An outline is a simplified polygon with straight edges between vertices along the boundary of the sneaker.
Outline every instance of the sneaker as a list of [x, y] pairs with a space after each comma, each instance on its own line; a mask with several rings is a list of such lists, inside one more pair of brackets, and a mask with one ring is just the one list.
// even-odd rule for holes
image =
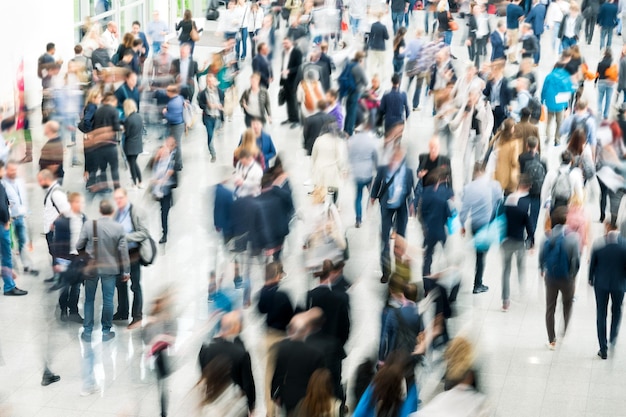
[[68, 320], [68, 313], [65, 311], [61, 311], [60, 318], [61, 322], [67, 322]]
[[106, 342], [112, 340], [115, 336], [115, 332], [111, 331], [107, 333], [103, 333], [102, 338], [102, 342]]
[[29, 293], [27, 291], [19, 289], [20, 288], [15, 287], [14, 288], [8, 291], [5, 291], [4, 294], [6, 296], [21, 296], [26, 295]]
[[82, 397], [86, 397], [100, 392], [100, 387], [96, 385], [90, 388], [80, 390], [80, 396]]
[[128, 330], [133, 330], [139, 328], [141, 328], [142, 323], [142, 319], [138, 319], [138, 320], [133, 319], [129, 325], [127, 327]]
[[554, 342], [548, 342], [547, 345], [548, 349], [552, 351], [556, 350], [556, 341], [552, 341]]
[[216, 161], [216, 156], [212, 156], [210, 161], [211, 163], [215, 163]]
[[235, 289], [241, 289], [243, 286], [243, 281], [242, 277], [238, 275], [238, 276], [235, 277], [234, 280]]
[[90, 343], [91, 341], [91, 334], [86, 334], [88, 333], [82, 332], [80, 337], [83, 342]]
[[77, 313], [72, 313], [67, 316], [67, 321], [73, 322], [82, 325], [84, 321], [82, 317]]
[[124, 321], [128, 320], [128, 316], [124, 316], [118, 313], [115, 313], [113, 316], [112, 320], [115, 321]]
[[489, 287], [484, 285], [480, 285], [473, 288], [473, 294], [478, 294], [486, 292], [489, 290]]
[[507, 312], [509, 310], [510, 306], [510, 300], [504, 300], [502, 306], [502, 312]]
[[39, 275], [39, 271], [27, 267], [23, 269], [23, 272], [30, 275], [34, 276], [38, 276]]
[[597, 353], [597, 354], [601, 359], [606, 360], [607, 358], [607, 352], [605, 351], [599, 350]]
[[54, 374], [48, 370], [45, 370], [43, 374], [41, 384], [42, 386], [46, 386], [59, 381], [61, 379], [60, 376]]

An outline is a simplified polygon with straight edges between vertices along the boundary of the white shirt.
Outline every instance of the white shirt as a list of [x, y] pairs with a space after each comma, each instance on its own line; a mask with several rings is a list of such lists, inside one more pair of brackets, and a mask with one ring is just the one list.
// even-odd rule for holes
[[229, 33], [238, 32], [240, 28], [243, 17], [243, 10], [239, 7], [235, 7], [231, 9], [226, 9], [221, 15], [219, 19], [218, 26], [218, 32]]
[[[293, 50], [293, 46], [289, 51], [285, 51], [283, 56], [282, 67], [282, 71], [284, 71], [288, 70], [289, 66], [289, 62], [291, 53]], [[282, 75], [282, 78], [285, 79], [287, 78], [287, 75]]]
[[260, 29], [263, 25], [264, 15], [263, 10], [259, 9], [256, 11], [249, 10], [247, 15], [248, 23], [248, 28], [249, 32], [254, 32]]
[[263, 175], [263, 171], [259, 164], [254, 160], [250, 166], [244, 166], [241, 161], [238, 161], [235, 171], [235, 178], [239, 178], [243, 180], [243, 183], [235, 189], [235, 195], [239, 197], [253, 196], [252, 197], [258, 196], [261, 192], [261, 180]]
[[46, 192], [46, 196], [44, 199], [43, 222], [43, 232], [46, 234], [51, 231], [52, 226], [57, 217], [61, 214], [69, 216], [71, 209], [69, 202], [65, 193], [61, 188], [59, 184], [55, 181]]
[[477, 17], [477, 30], [476, 34], [477, 38], [483, 38], [489, 35], [489, 18], [488, 14], [484, 13]]
[[573, 38], [575, 35], [575, 29], [576, 17], [570, 16], [565, 20], [565, 26], [563, 36], [569, 38]]
[[5, 178], [1, 181], [5, 188], [9, 202], [9, 209], [11, 217], [13, 218], [21, 216], [25, 216], [28, 212], [28, 199], [24, 181], [19, 178], [13, 180]]
[[182, 84], [186, 84], [187, 82], [189, 71], [189, 67], [191, 59], [189, 57], [185, 59], [180, 59], [180, 83]]
[[117, 38], [107, 29], [101, 34], [101, 39], [104, 44], [104, 46], [108, 51], [111, 59], [117, 51], [118, 45], [119, 47], [119, 42]]

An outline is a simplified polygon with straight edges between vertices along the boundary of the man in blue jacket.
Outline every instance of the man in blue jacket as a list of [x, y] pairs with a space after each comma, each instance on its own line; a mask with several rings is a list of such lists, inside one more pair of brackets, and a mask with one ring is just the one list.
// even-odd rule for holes
[[[542, 104], [546, 105], [547, 110], [546, 133], [546, 144], [554, 138], [555, 145], [560, 144], [560, 130], [564, 111], [568, 106], [571, 95], [573, 91], [573, 86], [570, 75], [564, 68], [571, 58], [569, 55], [563, 55], [552, 71], [546, 76], [541, 93], [541, 100]], [[554, 135], [550, 135], [550, 126], [553, 119], [556, 121], [556, 127], [554, 131]]]
[[399, 90], [400, 82], [400, 74], [394, 74], [391, 79], [392, 83], [392, 89], [383, 95], [378, 112], [384, 117], [384, 129], [386, 133], [392, 128], [399, 124], [404, 124], [410, 113], [407, 96], [405, 92]]
[[506, 29], [504, 21], [498, 21], [497, 25], [497, 29], [491, 33], [490, 37], [490, 41], [492, 46], [492, 50], [491, 59], [492, 62], [499, 59], [503, 59], [506, 57], [505, 52], [507, 48], [507, 44], [508, 40], [506, 37]]
[[[259, 149], [263, 154], [265, 162], [265, 171], [269, 170], [270, 164], [270, 160], [277, 156], [277, 152], [271, 137], [269, 134], [263, 131], [263, 123], [261, 119], [257, 118], [253, 118], [251, 121], [251, 127], [254, 132], [256, 139], [257, 145]], [[241, 138], [240, 143], [241, 145]]]
[[613, 346], [617, 339], [621, 318], [623, 297], [626, 290], [626, 246], [614, 223], [607, 221], [605, 225], [605, 236], [599, 239], [594, 246], [591, 255], [589, 269], [589, 284], [594, 287], [597, 311], [597, 334], [600, 349], [598, 355], [603, 359], [607, 359], [607, 338], [606, 331], [608, 302], [611, 297], [611, 310], [612, 316], [609, 341]]
[[601, 28], [601, 34], [600, 49], [604, 49], [604, 47], [611, 48], [612, 42], [613, 31], [617, 24], [618, 5], [612, 0], [608, 0], [601, 5], [599, 11], [597, 19], [597, 23]]
[[[537, 39], [539, 46], [540, 44], [540, 38], [544, 31], [544, 25], [546, 13], [546, 6], [539, 1], [541, 0], [533, 0], [533, 5], [531, 9], [526, 18], [525, 22], [531, 24], [533, 32]], [[541, 48], [539, 48], [535, 54], [534, 57], [535, 64], [538, 64], [540, 57], [540, 52]]]

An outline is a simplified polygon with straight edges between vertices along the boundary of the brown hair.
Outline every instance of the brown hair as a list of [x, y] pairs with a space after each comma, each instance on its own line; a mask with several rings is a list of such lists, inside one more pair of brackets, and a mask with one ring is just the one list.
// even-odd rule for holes
[[133, 43], [135, 39], [134, 35], [131, 33], [125, 33], [123, 37], [122, 44], [125, 48], [131, 48], [133, 47]]
[[203, 384], [203, 393], [202, 404], [209, 404], [216, 400], [228, 387], [232, 383], [231, 374], [231, 370], [232, 364], [230, 359], [225, 355], [218, 355], [207, 364], [202, 370], [202, 374], [201, 378], [198, 382], [198, 385]]
[[402, 405], [402, 386], [406, 367], [408, 363], [408, 354], [404, 352], [394, 351], [388, 356], [385, 364], [374, 377], [372, 382], [373, 388], [372, 399], [372, 403], [376, 408], [377, 416], [397, 416]]
[[255, 158], [257, 157], [260, 151], [256, 143], [256, 138], [254, 132], [251, 128], [247, 128], [242, 135], [241, 144], [235, 151], [235, 155], [238, 159], [242, 159], [240, 155], [242, 150], [246, 150], [250, 152], [251, 155]]
[[311, 376], [308, 383], [306, 395], [303, 400], [299, 415], [303, 417], [317, 417], [329, 414], [331, 411], [333, 397], [331, 375], [330, 371], [324, 368], [316, 370]]
[[572, 134], [569, 141], [567, 148], [573, 156], [578, 156], [582, 154], [584, 146], [586, 142], [587, 138], [585, 132], [581, 129], [576, 129]]

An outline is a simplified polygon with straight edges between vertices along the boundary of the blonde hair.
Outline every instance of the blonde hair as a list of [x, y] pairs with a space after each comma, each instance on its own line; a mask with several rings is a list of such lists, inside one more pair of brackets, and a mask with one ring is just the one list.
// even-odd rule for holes
[[446, 0], [440, 0], [437, 6], [437, 12], [442, 12], [447, 11], [448, 5], [448, 1]]
[[96, 97], [101, 96], [101, 92], [99, 88], [94, 88], [90, 89], [85, 100], [85, 102], [86, 104], [93, 103]]
[[256, 142], [256, 137], [253, 130], [251, 128], [247, 128], [243, 133], [241, 141], [241, 145], [236, 149], [235, 154], [238, 158], [241, 150], [246, 149], [251, 153], [254, 158], [256, 158], [260, 152]]
[[126, 99], [123, 103], [123, 107], [124, 113], [126, 117], [130, 116], [132, 113], [137, 112], [137, 106], [134, 100], [132, 99]]
[[445, 358], [447, 361], [447, 367], [446, 376], [448, 380], [458, 382], [462, 381], [473, 366], [475, 358], [475, 354], [473, 346], [470, 341], [462, 337], [456, 336], [450, 343], [445, 353]]

